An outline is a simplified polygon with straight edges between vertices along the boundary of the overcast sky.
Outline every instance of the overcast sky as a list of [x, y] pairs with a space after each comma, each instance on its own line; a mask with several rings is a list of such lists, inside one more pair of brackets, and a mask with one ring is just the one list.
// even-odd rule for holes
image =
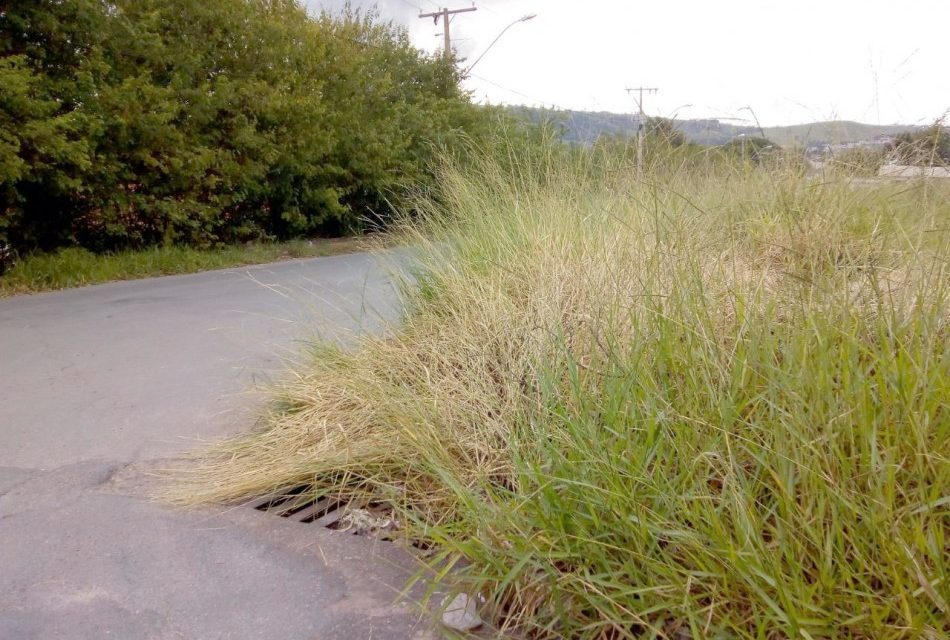
[[[456, 15], [451, 31], [457, 53], [472, 62], [505, 26], [524, 15], [537, 14], [535, 19], [514, 25], [473, 70], [466, 84], [478, 101], [619, 112], [631, 112], [634, 103], [623, 89], [639, 85], [660, 87], [659, 93], [644, 100], [647, 113], [685, 118], [716, 117], [750, 118], [749, 105], [764, 126], [843, 118], [870, 123], [928, 123], [950, 110], [950, 0], [655, 0], [651, 3], [629, 0], [476, 0], [477, 12]], [[354, 0], [351, 4], [362, 7], [377, 5], [382, 16], [406, 26], [415, 45], [434, 52], [441, 47], [441, 26], [418, 18], [419, 10], [436, 11], [444, 0]], [[306, 0], [311, 9], [337, 9], [342, 0]], [[449, 8], [471, 6], [471, 0], [450, 0]]]

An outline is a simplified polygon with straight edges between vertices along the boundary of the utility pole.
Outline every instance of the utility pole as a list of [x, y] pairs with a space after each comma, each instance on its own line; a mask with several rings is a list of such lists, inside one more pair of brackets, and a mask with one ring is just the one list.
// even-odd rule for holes
[[644, 153], [644, 135], [645, 131], [643, 101], [643, 96], [644, 92], [656, 94], [659, 88], [642, 86], [634, 88], [626, 88], [627, 95], [637, 92], [639, 97], [635, 99], [637, 103], [639, 114], [638, 118], [637, 141], [637, 168], [639, 177], [643, 177]]
[[451, 59], [452, 52], [451, 43], [450, 26], [451, 16], [458, 13], [475, 12], [477, 9], [474, 5], [466, 8], [451, 10], [447, 8], [441, 8], [438, 12], [424, 13], [420, 13], [419, 18], [433, 18], [434, 24], [438, 25], [440, 18], [442, 19], [444, 28], [444, 56], [446, 60]]

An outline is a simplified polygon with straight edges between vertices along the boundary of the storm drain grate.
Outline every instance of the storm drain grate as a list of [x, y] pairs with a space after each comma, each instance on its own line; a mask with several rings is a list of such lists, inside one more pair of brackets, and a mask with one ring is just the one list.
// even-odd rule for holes
[[[251, 501], [246, 504], [257, 510], [304, 523], [312, 523], [326, 528], [358, 535], [369, 535], [382, 540], [396, 540], [399, 525], [389, 505], [360, 498], [346, 500], [341, 498], [327, 497], [315, 498], [312, 487], [302, 486], [283, 490]], [[416, 543], [408, 542], [414, 547]]]
[[248, 505], [255, 509], [299, 522], [316, 524], [321, 526], [333, 528], [344, 515], [350, 503], [325, 497], [316, 500], [307, 485], [286, 490], [282, 490], [250, 502]]
[[438, 552], [431, 542], [404, 538], [399, 536], [399, 524], [390, 505], [359, 497], [349, 500], [325, 497], [316, 498], [311, 487], [306, 485], [279, 491], [247, 502], [246, 506], [270, 514], [304, 523], [312, 523], [334, 530], [360, 536], [368, 536], [393, 544], [400, 544], [405, 550], [416, 553], [421, 558], [431, 558]]

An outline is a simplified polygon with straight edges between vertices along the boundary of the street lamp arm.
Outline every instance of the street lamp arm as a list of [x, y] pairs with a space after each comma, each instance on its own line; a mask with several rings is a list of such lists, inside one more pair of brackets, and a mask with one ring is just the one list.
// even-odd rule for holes
[[516, 24], [530, 20], [536, 17], [536, 14], [528, 14], [514, 21], [505, 27], [479, 56], [475, 61], [464, 70], [463, 74], [468, 74], [474, 67], [488, 52], [508, 30]]

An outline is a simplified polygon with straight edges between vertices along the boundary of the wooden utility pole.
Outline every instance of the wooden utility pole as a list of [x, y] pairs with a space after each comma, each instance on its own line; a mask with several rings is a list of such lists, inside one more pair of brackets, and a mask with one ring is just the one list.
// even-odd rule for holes
[[437, 12], [425, 13], [420, 13], [419, 18], [433, 18], [434, 24], [438, 25], [440, 18], [442, 19], [444, 29], [444, 56], [447, 60], [451, 58], [452, 53], [450, 27], [451, 16], [455, 14], [476, 11], [477, 9], [474, 5], [471, 7], [451, 10], [447, 8], [443, 8]]
[[651, 87], [626, 88], [627, 93], [631, 95], [634, 91], [638, 93], [638, 98], [635, 98], [639, 110], [637, 136], [637, 167], [639, 176], [643, 177], [644, 153], [644, 140], [645, 128], [643, 102], [643, 92], [654, 93], [658, 92], [658, 88]]

